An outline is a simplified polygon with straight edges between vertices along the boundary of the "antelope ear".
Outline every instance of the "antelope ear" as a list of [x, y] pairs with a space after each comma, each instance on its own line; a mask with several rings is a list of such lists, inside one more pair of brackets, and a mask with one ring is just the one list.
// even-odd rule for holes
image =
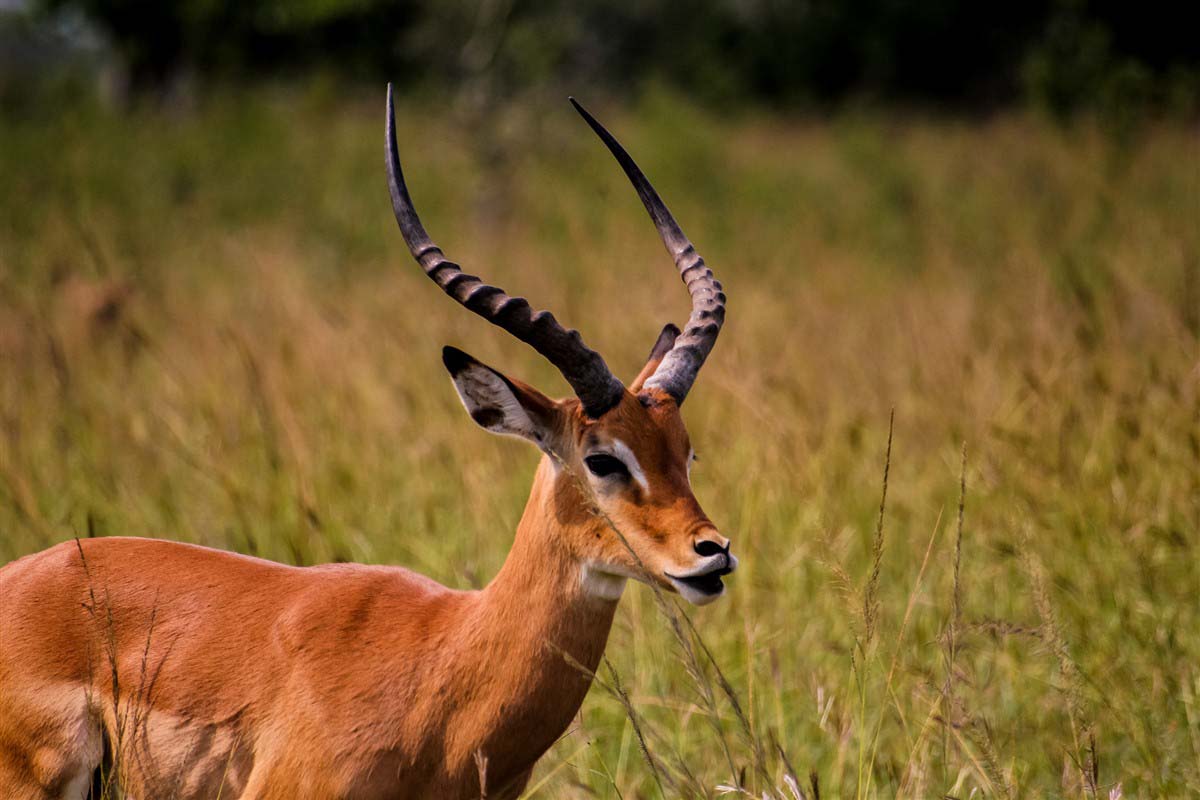
[[483, 428], [495, 433], [520, 437], [530, 441], [544, 451], [549, 451], [558, 432], [561, 413], [556, 403], [532, 387], [507, 377], [460, 350], [448, 346], [443, 348], [443, 362], [451, 376], [462, 403], [474, 421]]
[[651, 351], [643, 368], [630, 386], [630, 391], [636, 394], [642, 387], [645, 381], [652, 376], [666, 355], [673, 347], [676, 339], [680, 334], [680, 328], [669, 322], [662, 330]]

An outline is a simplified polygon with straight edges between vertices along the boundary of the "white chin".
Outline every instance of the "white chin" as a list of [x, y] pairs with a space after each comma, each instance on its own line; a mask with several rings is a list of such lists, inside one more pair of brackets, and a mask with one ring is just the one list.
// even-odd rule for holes
[[716, 593], [706, 593], [692, 587], [685, 583], [674, 579], [670, 579], [672, 584], [681, 596], [686, 600], [694, 605], [699, 606], [706, 605], [714, 601], [723, 595], [725, 591], [724, 585]]

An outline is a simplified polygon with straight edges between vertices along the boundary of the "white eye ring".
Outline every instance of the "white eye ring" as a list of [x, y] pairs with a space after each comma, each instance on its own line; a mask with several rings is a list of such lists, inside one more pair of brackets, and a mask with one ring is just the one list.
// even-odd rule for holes
[[614, 439], [611, 443], [612, 456], [619, 459], [627, 469], [630, 475], [644, 491], [649, 492], [649, 486], [648, 481], [633, 451], [623, 441]]

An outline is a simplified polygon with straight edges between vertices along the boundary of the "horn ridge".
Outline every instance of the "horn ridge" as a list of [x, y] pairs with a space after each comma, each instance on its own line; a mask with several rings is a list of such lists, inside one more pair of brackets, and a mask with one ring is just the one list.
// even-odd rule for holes
[[604, 143], [623, 169], [655, 225], [666, 249], [672, 257], [692, 300], [692, 312], [684, 329], [653, 375], [645, 381], [644, 387], [664, 390], [681, 405], [690, 390], [700, 369], [715, 343], [725, 318], [725, 295], [722, 286], [697, 252], [642, 171], [612, 134], [572, 97], [568, 100]]
[[625, 387], [611, 372], [600, 355], [585, 345], [578, 331], [565, 328], [547, 311], [535, 312], [524, 298], [508, 296], [501, 288], [484, 283], [481, 278], [462, 272], [459, 265], [447, 259], [441, 249], [428, 236], [413, 205], [401, 168], [395, 134], [393, 88], [388, 83], [385, 126], [387, 177], [395, 218], [410, 252], [426, 274], [447, 294], [465, 307], [529, 345], [556, 367], [571, 386], [588, 417], [597, 418], [620, 402]]

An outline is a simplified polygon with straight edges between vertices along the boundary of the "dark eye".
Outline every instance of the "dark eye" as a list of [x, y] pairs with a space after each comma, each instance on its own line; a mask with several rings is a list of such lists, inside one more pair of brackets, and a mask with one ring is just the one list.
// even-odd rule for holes
[[625, 464], [616, 457], [605, 454], [595, 454], [587, 456], [584, 460], [590, 472], [599, 477], [615, 476], [629, 477], [629, 471]]

